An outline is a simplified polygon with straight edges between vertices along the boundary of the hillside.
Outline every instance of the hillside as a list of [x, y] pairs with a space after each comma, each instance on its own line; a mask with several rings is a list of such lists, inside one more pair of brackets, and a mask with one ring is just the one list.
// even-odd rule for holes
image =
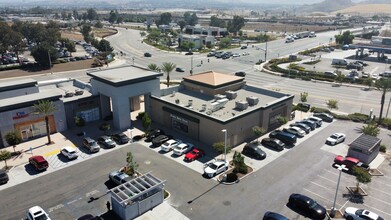
[[324, 1], [319, 3], [308, 5], [306, 5], [302, 7], [302, 11], [307, 12], [315, 12], [313, 11], [322, 12], [331, 12], [344, 9], [356, 5], [350, 0], [326, 0]]
[[[335, 11], [335, 13], [349, 14], [353, 14], [370, 15], [382, 13], [383, 14], [391, 14], [391, 3], [389, 4], [358, 4], [351, 7], [350, 7]], [[389, 1], [391, 0], [386, 0]]]
[[360, 3], [361, 4], [391, 4], [391, 1], [389, 0], [367, 0]]

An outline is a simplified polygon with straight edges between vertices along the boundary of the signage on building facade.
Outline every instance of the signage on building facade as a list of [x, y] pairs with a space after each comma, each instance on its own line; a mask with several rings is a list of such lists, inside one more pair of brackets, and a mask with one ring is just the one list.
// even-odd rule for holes
[[171, 114], [170, 113], [170, 117], [175, 119], [183, 123], [187, 124], [188, 122], [188, 121], [178, 116]]
[[29, 116], [29, 114], [22, 111], [20, 112], [16, 112], [16, 115], [12, 117], [14, 118], [12, 119], [17, 119], [24, 118]]

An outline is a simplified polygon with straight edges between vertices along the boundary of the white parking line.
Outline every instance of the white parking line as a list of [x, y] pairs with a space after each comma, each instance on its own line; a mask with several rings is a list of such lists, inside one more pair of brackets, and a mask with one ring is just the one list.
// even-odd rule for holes
[[318, 186], [330, 191], [336, 191], [334, 190], [330, 189], [315, 182], [311, 181], [311, 183]]
[[326, 180], [335, 184], [337, 184], [337, 182], [335, 181], [333, 181], [327, 178], [320, 175], [316, 175], [319, 177]]
[[[327, 200], [326, 201], [331, 203], [334, 202], [320, 195], [305, 188], [302, 188], [305, 190], [323, 199], [323, 200]], [[342, 206], [340, 204], [336, 203], [336, 205]]]
[[384, 194], [386, 194], [390, 196], [391, 196], [391, 193], [390, 193], [380, 190], [373, 188], [370, 189], [373, 190], [378, 191]]
[[381, 181], [376, 181], [376, 183], [381, 183], [379, 184], [385, 185], [389, 187], [391, 187], [391, 184], [388, 184]]
[[386, 204], [391, 206], [391, 203], [384, 201], [380, 199], [378, 199], [372, 196], [368, 195], [368, 197], [372, 198], [378, 201]]
[[391, 214], [383, 211], [374, 207], [366, 205], [367, 204], [362, 204], [372, 210], [376, 210], [376, 212], [380, 212], [389, 216], [391, 216]]

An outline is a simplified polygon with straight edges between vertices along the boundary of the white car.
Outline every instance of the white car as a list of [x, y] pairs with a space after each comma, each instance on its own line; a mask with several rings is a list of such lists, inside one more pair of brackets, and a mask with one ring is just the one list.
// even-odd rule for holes
[[348, 220], [384, 220], [383, 218], [376, 214], [370, 211], [362, 209], [360, 209], [352, 207], [347, 207], [345, 210], [344, 217]]
[[192, 149], [194, 145], [189, 143], [181, 143], [177, 145], [173, 150], [173, 154], [180, 156], [184, 154], [185, 154], [191, 150], [192, 150]]
[[286, 130], [287, 132], [297, 135], [299, 137], [305, 137], [303, 136], [307, 133], [305, 131], [300, 128], [296, 126], [292, 126], [292, 127], [284, 129], [284, 131]]
[[231, 56], [236, 57], [240, 57], [240, 54], [236, 53], [235, 53]]
[[243, 56], [249, 55], [251, 53], [247, 52], [243, 52], [242, 55]]
[[310, 116], [312, 117], [306, 118], [304, 119], [309, 120], [315, 122], [315, 124], [318, 126], [316, 127], [321, 127], [322, 125], [323, 120], [320, 118], [314, 116]]
[[161, 150], [167, 152], [168, 152], [174, 149], [178, 144], [182, 143], [182, 141], [171, 139], [167, 141], [161, 145]]
[[30, 220], [52, 220], [48, 217], [50, 216], [39, 206], [35, 206], [31, 208], [30, 208], [27, 213], [27, 219]]
[[211, 178], [212, 177], [216, 176], [216, 175], [225, 171], [228, 169], [228, 163], [225, 161], [219, 160], [215, 160], [217, 161], [207, 164], [207, 165], [204, 169], [204, 175]]
[[62, 152], [60, 153], [69, 159], [76, 159], [78, 157], [77, 152], [75, 149], [75, 148], [68, 146], [61, 148], [60, 152]]
[[345, 141], [346, 135], [342, 133], [335, 133], [333, 134], [329, 137], [326, 139], [326, 144], [335, 145], [337, 144]]

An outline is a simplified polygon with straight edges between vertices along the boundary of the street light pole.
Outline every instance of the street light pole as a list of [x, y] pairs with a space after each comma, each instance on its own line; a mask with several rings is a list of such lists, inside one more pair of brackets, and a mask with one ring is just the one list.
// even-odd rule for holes
[[224, 160], [226, 163], [226, 155], [227, 141], [227, 131], [228, 130], [224, 129], [222, 131], [224, 134]]
[[335, 196], [332, 208], [330, 212], [330, 217], [332, 217], [332, 219], [335, 215], [335, 208], [337, 196], [340, 182], [341, 175], [343, 170], [349, 170], [345, 167], [344, 163], [343, 165], [335, 165], [340, 172], [339, 171], [339, 175], [337, 185]]
[[267, 55], [267, 39], [266, 39], [265, 52], [265, 61], [266, 63]]
[[191, 56], [191, 68], [190, 73], [192, 76], [193, 72], [193, 56]]

